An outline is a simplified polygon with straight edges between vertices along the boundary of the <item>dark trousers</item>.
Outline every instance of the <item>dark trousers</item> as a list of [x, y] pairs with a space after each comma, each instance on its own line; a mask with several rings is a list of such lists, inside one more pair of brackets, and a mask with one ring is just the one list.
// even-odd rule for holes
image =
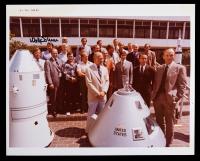
[[49, 112], [51, 113], [56, 112], [56, 114], [59, 110], [60, 106], [60, 96], [61, 98], [60, 93], [60, 88], [59, 87], [55, 87], [52, 89], [49, 88], [49, 92], [50, 98], [49, 102], [50, 102]]
[[63, 114], [67, 111], [65, 111], [66, 99], [66, 82], [65, 77], [61, 77], [60, 86], [60, 96], [61, 94], [60, 99], [60, 104], [59, 113]]
[[150, 88], [146, 86], [137, 86], [133, 85], [133, 87], [136, 91], [140, 93], [144, 101], [147, 105], [150, 109], [151, 95], [151, 90], [152, 92], [151, 88]]
[[69, 81], [66, 81], [66, 93], [65, 102], [66, 100], [65, 112], [73, 112], [77, 107], [76, 108], [76, 103], [79, 103], [80, 101], [80, 93], [79, 86], [79, 82], [73, 82], [73, 83]]
[[153, 100], [155, 110], [156, 120], [159, 126], [160, 126], [166, 137], [166, 144], [168, 145], [172, 143], [174, 135], [174, 108], [173, 103], [172, 101], [168, 101], [167, 96], [166, 97], [165, 93], [161, 93]]
[[150, 107], [150, 103], [151, 99], [149, 98], [151, 98], [150, 93], [142, 91], [138, 91], [141, 95], [148, 107], [149, 109]]
[[88, 90], [86, 84], [85, 77], [80, 77], [82, 78], [79, 78], [80, 87], [81, 101], [80, 100], [81, 106], [80, 104], [81, 108], [82, 113], [83, 112], [87, 112], [88, 108], [88, 97], [87, 99]]

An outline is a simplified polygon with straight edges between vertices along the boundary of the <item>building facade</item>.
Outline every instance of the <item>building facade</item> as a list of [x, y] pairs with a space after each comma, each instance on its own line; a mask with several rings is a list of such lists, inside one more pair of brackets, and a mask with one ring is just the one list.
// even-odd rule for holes
[[98, 39], [102, 39], [105, 45], [106, 44], [112, 43], [113, 38], [117, 38], [126, 45], [130, 42], [132, 43], [136, 43], [142, 46], [146, 43], [150, 43], [152, 47], [158, 48], [167, 47], [175, 47], [177, 43], [177, 39], [181, 37], [181, 44], [183, 48], [190, 48], [190, 22], [189, 17], [124, 17], [126, 18], [120, 17], [68, 17], [10, 17], [10, 32], [14, 35], [14, 39], [24, 42], [29, 45], [45, 45], [47, 41], [51, 41], [56, 45], [60, 45], [62, 37], [67, 37], [69, 45], [76, 45], [80, 44], [80, 39], [87, 36], [89, 45], [94, 45]]

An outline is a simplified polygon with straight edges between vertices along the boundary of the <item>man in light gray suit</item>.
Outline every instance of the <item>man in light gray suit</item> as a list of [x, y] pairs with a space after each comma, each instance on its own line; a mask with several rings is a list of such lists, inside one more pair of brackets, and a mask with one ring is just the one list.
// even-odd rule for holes
[[[164, 53], [163, 58], [165, 62], [166, 63], [158, 67], [156, 72], [155, 75], [153, 86], [153, 90], [152, 99], [154, 104], [156, 119], [157, 122], [163, 131], [166, 135], [166, 146], [169, 147], [173, 140], [174, 130], [174, 112], [175, 104], [179, 102], [179, 101], [183, 96], [186, 86], [187, 83], [186, 78], [186, 70], [184, 66], [177, 64], [173, 61], [175, 53], [173, 49], [171, 48], [170, 48], [164, 51]], [[164, 120], [165, 117], [165, 122]]]
[[88, 113], [86, 129], [86, 133], [88, 133], [89, 126], [89, 122], [90, 116], [91, 116], [96, 113], [100, 113], [104, 106], [107, 100], [106, 94], [108, 90], [109, 86], [109, 77], [107, 68], [101, 65], [103, 62], [103, 56], [101, 52], [98, 52], [94, 53], [94, 64], [93, 64], [86, 69], [85, 77], [86, 79], [86, 84], [88, 88]]
[[133, 67], [132, 63], [126, 60], [127, 55], [125, 51], [121, 50], [123, 51], [120, 51], [120, 58], [121, 58], [120, 62], [117, 63], [115, 67], [114, 76], [113, 82], [114, 90], [115, 91], [119, 89], [124, 87], [125, 83], [127, 82], [131, 85], [132, 85], [133, 75]]
[[51, 52], [51, 57], [48, 61], [47, 59], [44, 66], [45, 71], [46, 81], [47, 82], [50, 93], [50, 100], [51, 106], [50, 110], [53, 116], [56, 117], [60, 103], [60, 87], [59, 89], [60, 83], [60, 79], [62, 75], [61, 73], [63, 72], [61, 70], [62, 66], [62, 62], [59, 58], [58, 60], [58, 52], [56, 48], [53, 48]]

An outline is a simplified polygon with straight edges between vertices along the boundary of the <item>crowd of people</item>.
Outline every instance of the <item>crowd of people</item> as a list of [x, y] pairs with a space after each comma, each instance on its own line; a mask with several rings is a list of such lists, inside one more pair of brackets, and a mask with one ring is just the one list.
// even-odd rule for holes
[[[52, 43], [47, 43], [47, 50], [43, 52], [38, 48], [35, 49], [33, 53], [35, 59], [39, 66], [45, 73], [46, 81], [48, 85], [47, 95], [49, 96], [49, 113], [56, 117], [57, 113], [60, 113], [68, 115], [80, 108], [81, 113], [88, 112], [86, 131], [87, 134], [88, 130], [88, 121], [91, 115], [100, 113], [108, 99], [109, 99], [114, 92], [123, 87], [127, 83], [140, 93], [149, 108], [152, 100], [155, 111], [156, 121], [166, 135], [166, 146], [169, 146], [172, 142], [173, 138], [174, 116], [174, 108], [183, 96], [186, 85], [186, 72], [185, 67], [174, 62], [175, 51], [171, 48], [164, 50], [163, 54], [164, 64], [161, 65], [156, 62], [156, 54], [151, 50], [150, 44], [144, 44], [144, 52], [139, 52], [139, 45], [130, 43], [127, 44], [128, 50], [125, 51], [124, 44], [115, 39], [113, 40], [112, 44], [108, 44], [105, 49], [102, 40], [98, 40], [92, 49], [87, 44], [87, 38], [81, 38], [81, 45], [77, 46], [76, 53], [73, 53], [71, 48], [68, 44], [67, 39], [62, 43], [61, 47], [62, 51], [59, 53]], [[177, 90], [176, 94], [174, 94], [173, 90]]]

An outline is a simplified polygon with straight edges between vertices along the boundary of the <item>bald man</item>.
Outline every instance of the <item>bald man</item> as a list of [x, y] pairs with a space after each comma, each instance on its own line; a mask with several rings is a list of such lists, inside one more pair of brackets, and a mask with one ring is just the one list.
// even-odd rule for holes
[[86, 69], [85, 78], [86, 76], [86, 84], [88, 88], [88, 113], [86, 129], [86, 133], [88, 132], [89, 128], [89, 120], [92, 115], [96, 113], [100, 113], [101, 111], [104, 107], [107, 100], [106, 94], [108, 90], [109, 86], [109, 80], [108, 69], [102, 65], [103, 63], [104, 58], [102, 53], [100, 52], [96, 52], [94, 55], [94, 63]]
[[175, 53], [173, 49], [171, 48], [170, 48], [166, 50], [165, 49], [163, 57], [165, 64], [162, 65], [158, 67], [156, 72], [155, 75], [153, 86], [153, 91], [152, 98], [154, 105], [155, 110], [156, 120], [158, 124], [166, 135], [166, 146], [169, 147], [173, 140], [174, 130], [174, 110], [175, 104], [179, 102], [179, 101], [183, 96], [186, 86], [187, 83], [186, 78], [186, 71], [185, 67], [181, 65], [174, 62], [174, 57]]
[[63, 64], [61, 60], [59, 59], [58, 58], [58, 52], [56, 48], [52, 48], [51, 53], [51, 57], [50, 59], [45, 61], [44, 67], [46, 79], [50, 93], [50, 100], [51, 106], [50, 111], [53, 116], [56, 117], [56, 113], [57, 114], [59, 109], [60, 109], [61, 94], [60, 85], [60, 81], [62, 74], [62, 66]]

